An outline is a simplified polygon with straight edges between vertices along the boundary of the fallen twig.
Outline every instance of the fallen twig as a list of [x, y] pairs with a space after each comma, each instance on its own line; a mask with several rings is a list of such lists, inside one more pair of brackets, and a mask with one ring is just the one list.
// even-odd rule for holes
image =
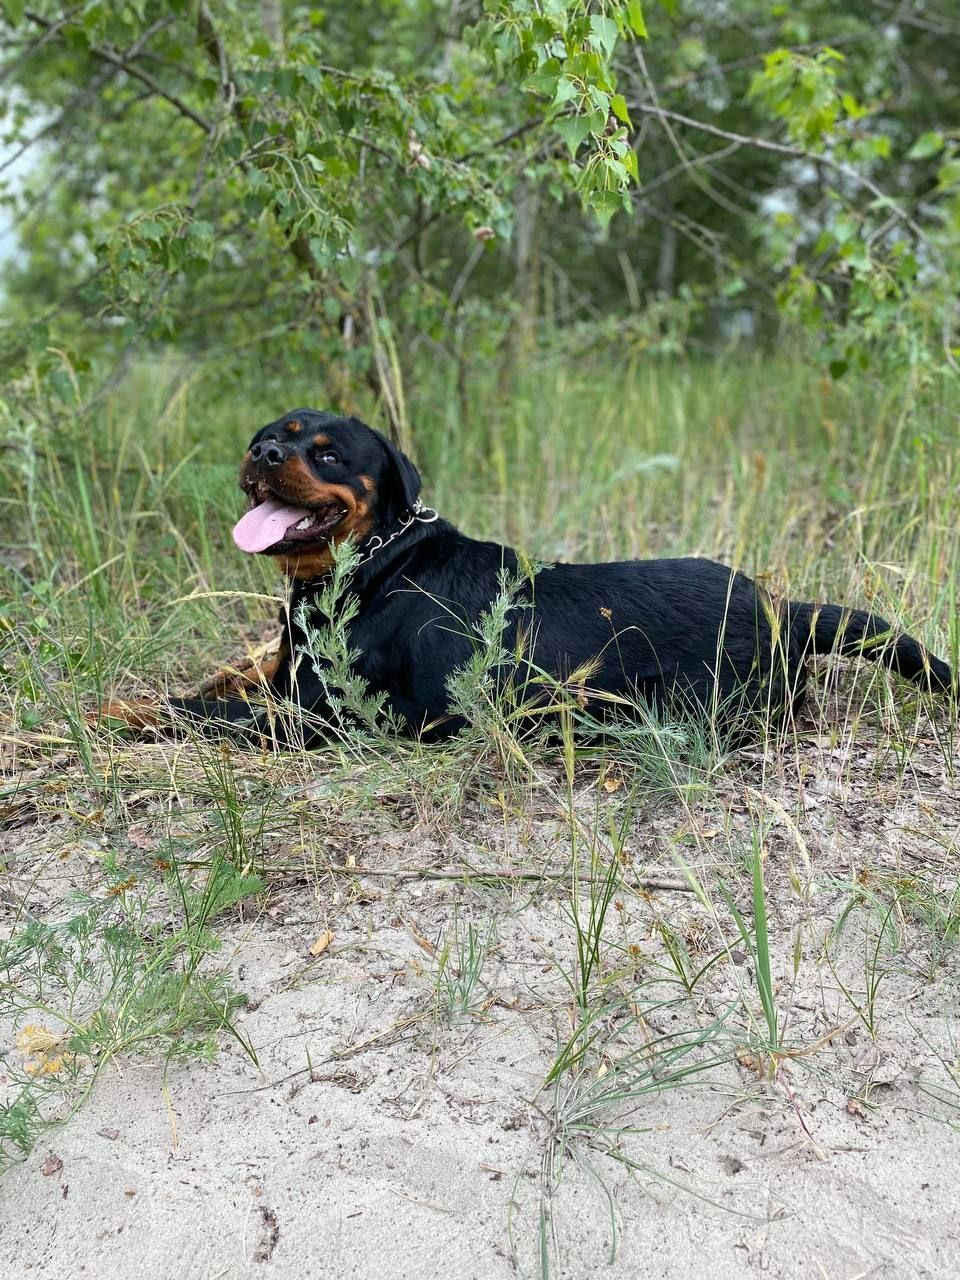
[[[564, 873], [531, 872], [508, 869], [484, 869], [450, 870], [423, 868], [378, 868], [330, 866], [325, 869], [329, 874], [354, 877], [367, 876], [390, 878], [416, 878], [430, 880], [472, 881], [477, 880], [497, 880], [509, 882], [567, 882], [572, 878]], [[624, 878], [623, 883], [629, 887], [686, 893], [694, 892], [689, 884], [655, 877], [638, 877], [631, 879]], [[592, 877], [582, 875], [575, 878], [580, 882], [589, 883]]]

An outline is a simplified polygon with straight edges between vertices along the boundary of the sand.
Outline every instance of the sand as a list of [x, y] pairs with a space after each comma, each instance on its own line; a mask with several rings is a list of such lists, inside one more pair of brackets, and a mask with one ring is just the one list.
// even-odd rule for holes
[[[256, 1050], [257, 1064], [228, 1039], [214, 1061], [164, 1064], [163, 1058], [109, 1062], [83, 1106], [4, 1176], [0, 1204], [0, 1254], [5, 1278], [87, 1275], [125, 1280], [210, 1280], [246, 1277], [490, 1278], [545, 1274], [560, 1277], [940, 1277], [960, 1275], [960, 1116], [957, 957], [946, 954], [930, 980], [928, 951], [920, 935], [887, 964], [874, 1001], [875, 1036], [841, 993], [863, 989], [863, 919], [856, 912], [830, 969], [816, 943], [842, 911], [856, 865], [937, 868], [947, 889], [956, 882], [957, 783], [931, 762], [884, 812], [858, 796], [857, 779], [846, 766], [840, 783], [823, 771], [780, 788], [785, 807], [803, 784], [810, 802], [803, 846], [812, 864], [806, 897], [790, 884], [801, 860], [789, 822], [770, 831], [769, 899], [780, 1007], [789, 1014], [788, 1041], [799, 1049], [772, 1080], [746, 1050], [748, 1027], [737, 1014], [723, 1035], [724, 1061], [677, 1082], [651, 1080], [631, 1105], [609, 1103], [578, 1130], [575, 1107], [648, 1039], [713, 1023], [751, 982], [750, 962], [732, 946], [694, 1002], [655, 1009], [652, 997], [635, 1026], [605, 1026], [610, 1051], [546, 1089], [543, 1083], [571, 1024], [567, 973], [571, 933], [564, 886], [502, 889], [366, 875], [285, 880], [254, 913], [223, 921], [221, 955], [248, 1001], [237, 1025]], [[465, 859], [549, 865], [556, 830], [480, 816], [452, 830], [427, 832], [412, 819], [350, 845], [359, 866], [455, 865]], [[451, 1018], [438, 995], [436, 944], [456, 913], [493, 931], [473, 1011]], [[619, 909], [616, 927], [653, 955], [649, 912], [680, 923], [695, 942], [700, 908], [690, 895], [656, 889]], [[661, 835], [681, 821], [675, 808], [650, 809], [634, 830], [635, 872], [678, 878]], [[807, 929], [796, 978], [792, 946], [798, 921]], [[710, 814], [703, 814], [700, 849], [710, 848]], [[333, 939], [314, 957], [309, 950], [328, 929]]]

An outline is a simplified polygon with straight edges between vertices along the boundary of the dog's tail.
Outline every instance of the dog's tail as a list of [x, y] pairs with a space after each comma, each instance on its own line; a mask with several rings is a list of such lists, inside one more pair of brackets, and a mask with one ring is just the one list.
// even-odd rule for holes
[[837, 653], [845, 655], [861, 655], [886, 667], [930, 691], [948, 693], [957, 688], [950, 667], [928, 651], [913, 637], [897, 632], [892, 624], [877, 614], [836, 605], [792, 602], [787, 606], [791, 636], [798, 642], [804, 656]]

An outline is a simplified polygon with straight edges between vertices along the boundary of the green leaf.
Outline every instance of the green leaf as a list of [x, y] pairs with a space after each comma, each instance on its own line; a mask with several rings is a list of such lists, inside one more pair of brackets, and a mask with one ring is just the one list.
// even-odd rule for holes
[[616, 117], [624, 123], [628, 125], [631, 123], [625, 98], [620, 94], [615, 94], [610, 99], [610, 107]]
[[526, 84], [530, 90], [550, 96], [559, 91], [560, 64], [556, 58], [550, 58], [543, 63], [536, 73], [528, 77]]
[[609, 156], [604, 163], [607, 174], [613, 178], [615, 186], [619, 190], [623, 188], [627, 183], [629, 175], [625, 165], [620, 161]]
[[[647, 38], [648, 34], [643, 14], [641, 0], [629, 0], [626, 8], [628, 24], [635, 35], [641, 38]], [[670, 7], [665, 5], [669, 13]]]
[[548, 16], [540, 15], [533, 19], [530, 29], [530, 34], [535, 42], [542, 45], [551, 41], [558, 32], [556, 24]]
[[832, 233], [829, 229], [823, 229], [814, 245], [813, 253], [818, 256], [823, 254], [833, 247], [834, 243], [834, 237]]
[[746, 290], [747, 286], [743, 278], [739, 276], [728, 278], [721, 287], [721, 292], [722, 296], [729, 299], [738, 296]]
[[363, 274], [363, 263], [355, 257], [342, 257], [337, 262], [337, 274], [343, 286], [349, 291], [355, 290], [359, 284]]
[[938, 153], [944, 147], [944, 140], [941, 134], [933, 130], [922, 134], [917, 138], [907, 154], [907, 158], [913, 160], [926, 159]]
[[557, 84], [555, 95], [553, 101], [555, 106], [577, 98], [579, 91], [576, 84], [569, 77], [561, 77]]
[[1, 0], [0, 5], [4, 15], [11, 25], [18, 25], [23, 19], [25, 7], [25, 0]]
[[600, 46], [607, 60], [611, 57], [617, 42], [618, 34], [617, 24], [613, 19], [595, 15], [590, 18], [590, 30], [593, 41]]
[[587, 116], [581, 114], [567, 117], [557, 122], [557, 131], [569, 149], [571, 157], [575, 156], [580, 146], [590, 131], [590, 122]]
[[610, 110], [610, 96], [594, 85], [589, 87], [589, 97], [595, 108], [598, 112], [602, 113], [605, 126]]
[[74, 390], [72, 381], [66, 371], [58, 368], [51, 372], [47, 380], [52, 389], [59, 399], [65, 403], [70, 403], [74, 397]]
[[601, 225], [606, 227], [614, 214], [624, 208], [621, 199], [617, 192], [602, 189], [588, 192], [586, 196], [586, 204], [591, 208]]
[[846, 92], [841, 95], [841, 100], [844, 110], [849, 117], [854, 120], [859, 119], [868, 114], [867, 108], [861, 106], [850, 93]]
[[137, 224], [137, 230], [143, 239], [153, 242], [158, 242], [165, 236], [165, 227], [160, 223], [151, 219], [147, 219]]
[[607, 112], [599, 108], [595, 108], [587, 114], [588, 131], [592, 133], [597, 137], [601, 136], [606, 128], [608, 117]]
[[842, 257], [856, 273], [866, 273], [870, 271], [873, 264], [868, 248], [862, 241], [856, 240], [845, 245], [842, 251]]

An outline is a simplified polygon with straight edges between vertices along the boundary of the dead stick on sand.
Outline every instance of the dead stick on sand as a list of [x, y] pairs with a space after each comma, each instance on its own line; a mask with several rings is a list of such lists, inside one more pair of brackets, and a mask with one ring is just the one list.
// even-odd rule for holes
[[[520, 882], [568, 882], [570, 877], [562, 873], [527, 872], [504, 869], [454, 871], [419, 868], [376, 868], [331, 866], [324, 869], [327, 874], [353, 877], [368, 876], [390, 878], [414, 878], [418, 879], [466, 881], [475, 880], [498, 880]], [[695, 892], [689, 884], [670, 880], [648, 877], [633, 878], [622, 882], [629, 887], [686, 893]], [[579, 876], [578, 881], [590, 884], [591, 877]]]

